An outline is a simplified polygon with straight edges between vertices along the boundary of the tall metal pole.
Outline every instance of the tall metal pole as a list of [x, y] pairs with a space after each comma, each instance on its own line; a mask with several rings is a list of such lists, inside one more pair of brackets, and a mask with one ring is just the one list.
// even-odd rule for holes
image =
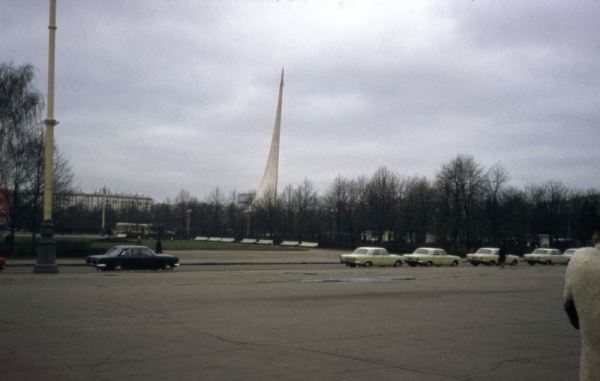
[[101, 236], [105, 236], [107, 232], [106, 227], [106, 211], [107, 195], [107, 191], [106, 187], [103, 187], [102, 209], [101, 222]]
[[53, 194], [53, 175], [54, 165], [53, 161], [54, 151], [54, 126], [58, 124], [54, 117], [54, 77], [55, 55], [56, 13], [56, 0], [50, 0], [49, 33], [48, 74], [48, 85], [47, 116], [44, 121], [46, 126], [45, 147], [44, 195], [43, 220], [41, 227], [41, 237], [38, 248], [36, 264], [34, 268], [34, 273], [58, 273], [58, 268], [56, 264], [55, 246], [55, 242], [53, 237], [54, 227], [52, 220]]
[[190, 224], [191, 214], [192, 210], [191, 209], [187, 209], [186, 211], [187, 215], [187, 239], [190, 239]]

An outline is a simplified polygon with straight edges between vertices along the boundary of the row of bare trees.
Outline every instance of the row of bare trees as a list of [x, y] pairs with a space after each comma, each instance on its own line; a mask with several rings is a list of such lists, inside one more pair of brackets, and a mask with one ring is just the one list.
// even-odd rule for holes
[[[41, 93], [34, 89], [33, 84], [35, 69], [30, 65], [16, 66], [11, 63], [0, 63], [0, 198], [0, 223], [7, 224], [9, 229], [8, 242], [12, 245], [16, 228], [25, 224], [34, 236], [39, 229], [44, 178], [44, 129], [40, 119], [40, 114], [44, 105]], [[73, 176], [66, 159], [56, 150], [55, 157], [54, 179], [55, 195], [69, 189]]]
[[[595, 190], [580, 191], [568, 188], [560, 182], [553, 181], [521, 187], [510, 186], [508, 170], [498, 163], [486, 168], [469, 155], [458, 155], [441, 166], [434, 178], [402, 176], [384, 167], [378, 169], [369, 177], [362, 176], [352, 179], [337, 176], [324, 194], [318, 194], [312, 182], [307, 179], [297, 186], [288, 185], [279, 194], [267, 193], [264, 198], [244, 209], [238, 205], [236, 192], [226, 194], [217, 187], [201, 201], [186, 191], [181, 191], [174, 200], [155, 204], [151, 211], [135, 215], [139, 222], [150, 222], [175, 232], [179, 237], [214, 236], [269, 238], [276, 240], [299, 240], [318, 241], [322, 246], [351, 247], [371, 241], [406, 250], [425, 244], [437, 244], [455, 252], [465, 252], [481, 245], [508, 245], [512, 251], [523, 252], [536, 245], [537, 234], [549, 234], [553, 246], [584, 245], [600, 226], [600, 193]], [[123, 219], [122, 212], [110, 214], [110, 224]], [[100, 213], [94, 210], [92, 219], [98, 220]]]
[[600, 228], [600, 193], [595, 190], [581, 191], [568, 188], [558, 181], [549, 181], [520, 188], [509, 185], [510, 176], [506, 168], [499, 163], [486, 168], [469, 155], [460, 154], [442, 165], [433, 180], [423, 177], [404, 177], [382, 166], [370, 178], [360, 177], [355, 179], [337, 178], [324, 195], [318, 197], [309, 181], [294, 189], [288, 187], [277, 197], [266, 198], [256, 204], [250, 214], [256, 220], [263, 222], [254, 224], [255, 233], [290, 239], [313, 239], [332, 246], [354, 246], [367, 240], [411, 247], [433, 242], [458, 252], [464, 252], [480, 245], [510, 246], [514, 250], [526, 251], [536, 244], [538, 234], [547, 234], [553, 244], [560, 246], [586, 244], [594, 231]]

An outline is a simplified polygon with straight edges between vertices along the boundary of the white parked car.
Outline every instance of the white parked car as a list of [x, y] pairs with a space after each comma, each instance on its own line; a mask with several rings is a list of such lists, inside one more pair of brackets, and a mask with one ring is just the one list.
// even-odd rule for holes
[[532, 253], [524, 255], [524, 260], [528, 262], [530, 265], [541, 264], [547, 264], [551, 265], [556, 264], [566, 264], [570, 261], [570, 256], [562, 254], [559, 249], [549, 248], [537, 248]]
[[444, 249], [423, 247], [417, 249], [411, 254], [406, 254], [403, 256], [406, 263], [413, 267], [419, 265], [424, 266], [428, 266], [437, 265], [435, 266], [446, 265], [457, 266], [460, 262], [460, 257], [447, 254]]
[[[474, 253], [468, 254], [466, 260], [474, 266], [478, 266], [479, 264], [492, 265], [497, 265], [499, 262], [500, 253], [500, 249], [492, 247], [485, 247], [479, 249]], [[507, 254], [505, 260], [505, 264], [516, 265], [520, 259], [517, 255]]]
[[384, 248], [380, 247], [360, 247], [355, 249], [353, 253], [340, 255], [340, 262], [350, 267], [361, 266], [365, 267], [376, 266], [393, 266], [398, 267], [403, 264], [403, 258], [401, 255], [391, 254]]
[[575, 255], [575, 251], [579, 249], [576, 248], [570, 248], [566, 250], [563, 253], [563, 255], [569, 256], [569, 257], [573, 255], [574, 253]]

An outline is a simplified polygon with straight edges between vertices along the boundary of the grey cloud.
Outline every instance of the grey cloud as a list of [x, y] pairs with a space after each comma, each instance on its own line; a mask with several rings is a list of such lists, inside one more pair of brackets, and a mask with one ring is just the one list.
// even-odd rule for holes
[[[468, 153], [487, 166], [501, 160], [510, 171], [513, 185], [556, 179], [577, 187], [600, 187], [600, 180], [593, 168], [600, 155], [594, 144], [599, 139], [600, 32], [595, 19], [599, 6], [594, 2], [389, 2], [346, 1], [338, 2], [137, 1], [78, 2], [59, 1], [57, 53], [57, 144], [70, 159], [82, 189], [90, 191], [107, 184], [113, 191], [147, 194], [160, 199], [174, 196], [183, 187], [201, 198], [217, 185], [226, 192], [235, 189], [241, 192], [255, 188], [263, 172], [273, 125], [280, 68], [286, 67], [280, 165], [280, 184], [299, 184], [306, 176], [324, 191], [338, 174], [348, 177], [370, 174], [382, 164], [407, 175], [434, 175], [442, 164], [458, 153]], [[39, 88], [45, 92], [47, 33], [47, 1], [0, 3], [1, 59], [32, 63], [39, 68]]]

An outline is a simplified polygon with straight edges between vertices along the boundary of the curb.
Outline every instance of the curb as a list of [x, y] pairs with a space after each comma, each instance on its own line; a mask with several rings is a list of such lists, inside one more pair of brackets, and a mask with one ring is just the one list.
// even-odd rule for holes
[[[180, 263], [180, 267], [193, 266], [234, 266], [276, 265], [328, 265], [341, 264], [338, 262], [321, 262], [303, 261], [301, 262], [202, 262]], [[90, 265], [77, 263], [57, 263], [57, 267], [91, 267]], [[29, 267], [35, 266], [35, 263], [6, 264], [6, 268]]]

